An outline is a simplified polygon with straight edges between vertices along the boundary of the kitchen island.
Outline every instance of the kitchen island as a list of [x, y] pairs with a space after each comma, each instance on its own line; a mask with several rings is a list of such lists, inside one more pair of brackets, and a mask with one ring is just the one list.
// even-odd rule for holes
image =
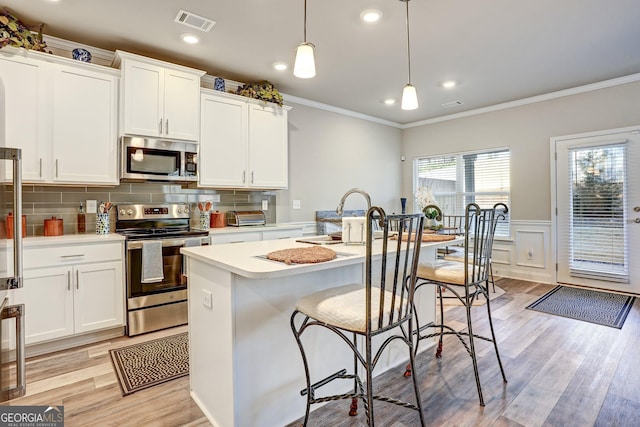
[[[338, 255], [335, 260], [314, 264], [289, 265], [266, 259], [266, 253], [281, 249], [311, 246], [291, 239], [183, 248], [181, 252], [186, 256], [189, 285], [190, 380], [192, 397], [215, 427], [285, 425], [305, 415], [305, 398], [299, 392], [306, 386], [301, 356], [290, 327], [290, 318], [298, 298], [325, 289], [351, 283], [364, 283], [365, 246], [329, 245]], [[353, 363], [352, 353], [344, 343], [326, 331], [307, 331], [304, 341], [305, 349], [310, 356], [310, 367], [313, 378], [319, 379]], [[377, 374], [391, 367], [405, 363], [408, 358], [405, 346], [399, 345], [389, 349], [377, 368]], [[417, 302], [421, 323], [433, 320], [435, 315], [435, 293], [420, 291]], [[423, 244], [420, 260], [425, 262], [435, 259], [436, 248], [453, 244], [449, 241]], [[379, 239], [374, 246], [374, 252], [380, 253], [382, 243]], [[344, 390], [353, 384], [349, 381], [336, 386]], [[398, 369], [398, 379], [402, 381], [403, 369]], [[421, 351], [429, 346], [421, 345]], [[327, 392], [337, 391], [329, 388]]]

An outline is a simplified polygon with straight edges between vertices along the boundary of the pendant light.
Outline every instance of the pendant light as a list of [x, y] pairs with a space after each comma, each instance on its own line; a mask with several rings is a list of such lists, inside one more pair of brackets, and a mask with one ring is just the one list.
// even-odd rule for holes
[[296, 48], [296, 56], [294, 68], [294, 76], [301, 78], [310, 78], [314, 77], [316, 73], [315, 69], [314, 52], [314, 45], [307, 42], [306, 28], [307, 22], [307, 1], [305, 0], [304, 3], [304, 41]]
[[416, 88], [411, 83], [411, 72], [410, 49], [409, 26], [409, 0], [399, 0], [406, 3], [406, 18], [407, 40], [407, 47], [408, 69], [408, 83], [404, 87], [402, 97], [401, 105], [401, 109], [406, 110], [413, 110], [418, 108], [418, 102]]

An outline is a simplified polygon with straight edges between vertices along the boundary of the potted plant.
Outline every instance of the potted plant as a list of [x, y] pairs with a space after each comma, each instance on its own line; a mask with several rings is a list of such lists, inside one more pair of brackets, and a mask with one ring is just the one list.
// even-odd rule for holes
[[438, 210], [433, 207], [437, 207], [437, 203], [433, 194], [430, 188], [423, 186], [418, 188], [415, 196], [418, 208], [422, 211], [426, 218], [425, 223], [425, 228], [436, 228], [436, 220], [439, 214]]

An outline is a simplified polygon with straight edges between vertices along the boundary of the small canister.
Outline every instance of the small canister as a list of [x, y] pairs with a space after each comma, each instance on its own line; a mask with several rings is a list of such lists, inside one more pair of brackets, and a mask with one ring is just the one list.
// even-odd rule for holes
[[52, 218], [44, 220], [44, 236], [58, 236], [63, 235], [63, 220], [58, 218], [52, 217]]
[[211, 228], [220, 228], [225, 227], [226, 223], [226, 218], [224, 213], [223, 212], [215, 211], [216, 212], [211, 212], [210, 224]]
[[[6, 235], [7, 239], [13, 239], [13, 231], [14, 233], [13, 226], [13, 214], [9, 213], [6, 218]], [[22, 215], [22, 237], [26, 237], [26, 215]]]

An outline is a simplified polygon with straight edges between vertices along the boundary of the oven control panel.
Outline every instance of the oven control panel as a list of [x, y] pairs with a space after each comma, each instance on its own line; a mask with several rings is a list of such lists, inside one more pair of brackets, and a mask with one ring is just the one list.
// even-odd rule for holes
[[172, 204], [150, 205], [139, 204], [125, 205], [118, 205], [117, 210], [117, 220], [138, 220], [149, 219], [153, 220], [158, 219], [188, 219], [190, 216], [190, 209], [188, 204], [179, 203], [181, 204]]

